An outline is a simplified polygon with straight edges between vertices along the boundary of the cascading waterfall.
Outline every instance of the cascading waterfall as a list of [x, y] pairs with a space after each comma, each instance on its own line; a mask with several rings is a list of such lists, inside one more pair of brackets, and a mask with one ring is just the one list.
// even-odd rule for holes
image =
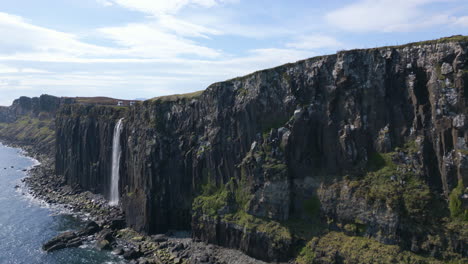
[[119, 171], [121, 154], [120, 137], [123, 127], [123, 117], [117, 123], [114, 129], [113, 137], [112, 150], [112, 165], [110, 195], [109, 204], [114, 206], [118, 205], [119, 201]]

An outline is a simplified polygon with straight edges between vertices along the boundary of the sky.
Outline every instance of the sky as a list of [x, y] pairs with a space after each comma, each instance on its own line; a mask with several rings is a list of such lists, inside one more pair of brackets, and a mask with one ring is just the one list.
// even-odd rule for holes
[[106, 96], [125, 99], [150, 98], [163, 95], [185, 93], [204, 89], [212, 83], [247, 74], [251, 72], [319, 55], [332, 54], [337, 51], [358, 48], [370, 48], [432, 39], [459, 34], [468, 35], [468, 0], [462, 0], [282, 0], [40, 0], [0, 0], [0, 105], [10, 105], [13, 99], [23, 96], [38, 96], [42, 94], [61, 96]]

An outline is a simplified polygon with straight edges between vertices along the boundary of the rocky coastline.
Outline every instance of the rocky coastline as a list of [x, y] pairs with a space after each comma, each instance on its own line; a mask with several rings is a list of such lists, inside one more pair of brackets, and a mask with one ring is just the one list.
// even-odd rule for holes
[[149, 236], [139, 233], [126, 226], [124, 214], [118, 207], [110, 206], [105, 198], [101, 195], [73, 188], [68, 185], [63, 177], [55, 175], [53, 158], [39, 152], [32, 146], [2, 139], [2, 143], [8, 146], [22, 149], [25, 155], [37, 160], [41, 163], [27, 171], [28, 177], [21, 179], [29, 193], [35, 198], [43, 201], [51, 205], [61, 206], [74, 215], [86, 221], [85, 226], [81, 229], [61, 233], [47, 241], [41, 248], [46, 252], [85, 245], [93, 246], [100, 250], [109, 250], [114, 254], [122, 257], [122, 262], [140, 264], [146, 263], [203, 264], [218, 264], [265, 263], [248, 256], [239, 251], [220, 247], [192, 239], [189, 232], [178, 232], [170, 231], [165, 234], [161, 234]]

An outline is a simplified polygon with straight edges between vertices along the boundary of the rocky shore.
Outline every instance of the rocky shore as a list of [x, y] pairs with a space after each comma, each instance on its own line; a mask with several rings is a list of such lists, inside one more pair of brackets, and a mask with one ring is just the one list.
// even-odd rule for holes
[[40, 161], [40, 165], [36, 166], [28, 171], [28, 177], [22, 180], [32, 196], [49, 204], [59, 205], [88, 222], [81, 230], [69, 231], [59, 234], [44, 244], [42, 250], [49, 252], [65, 248], [86, 245], [94, 246], [100, 250], [111, 250], [114, 254], [122, 256], [122, 261], [130, 263], [183, 263], [192, 264], [205, 263], [234, 264], [265, 263], [247, 256], [239, 251], [220, 247], [193, 240], [188, 232], [171, 232], [150, 236], [146, 236], [126, 227], [124, 213], [117, 207], [109, 206], [107, 200], [101, 195], [73, 188], [67, 185], [63, 177], [55, 175], [53, 158], [34, 151], [34, 147], [10, 143], [9, 145], [23, 148], [26, 154]]

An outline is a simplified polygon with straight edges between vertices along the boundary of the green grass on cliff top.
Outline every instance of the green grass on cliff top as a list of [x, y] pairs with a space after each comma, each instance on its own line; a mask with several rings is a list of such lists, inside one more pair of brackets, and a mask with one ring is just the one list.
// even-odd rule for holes
[[150, 101], [156, 101], [165, 102], [172, 101], [176, 101], [180, 99], [191, 99], [195, 98], [199, 96], [203, 93], [204, 90], [200, 90], [202, 91], [198, 91], [190, 93], [182, 94], [178, 94], [163, 96], [156, 97], [154, 98], [148, 100]]

